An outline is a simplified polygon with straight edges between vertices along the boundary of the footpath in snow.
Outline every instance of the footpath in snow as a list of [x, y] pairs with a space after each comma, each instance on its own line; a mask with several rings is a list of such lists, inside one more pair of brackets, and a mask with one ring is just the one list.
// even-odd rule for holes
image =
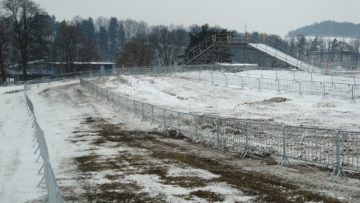
[[[31, 88], [29, 95], [34, 104], [35, 112], [48, 144], [50, 159], [65, 201], [75, 202], [108, 201], [120, 200], [129, 201], [207, 202], [211, 201], [228, 202], [250, 202], [254, 200], [285, 201], [297, 197], [309, 200], [321, 199], [325, 200], [344, 199], [354, 202], [359, 198], [359, 180], [350, 179], [345, 183], [336, 183], [329, 181], [329, 173], [305, 166], [298, 166], [278, 168], [272, 159], [260, 159], [254, 158], [242, 159], [189, 142], [183, 137], [166, 137], [156, 125], [151, 125], [130, 113], [116, 110], [111, 104], [96, 100], [96, 97], [83, 91], [77, 79], [73, 81], [36, 85]], [[255, 102], [254, 106], [263, 105], [278, 109], [277, 104], [257, 104], [256, 102], [274, 96], [264, 91], [258, 95], [250, 90], [243, 91], [222, 86], [212, 86], [207, 82], [182, 78], [137, 76], [125, 76], [127, 77], [97, 79], [96, 82], [112, 90], [130, 97], [175, 109], [182, 109], [189, 112], [208, 112], [215, 114], [220, 112], [230, 116], [238, 114], [234, 107], [245, 102]], [[42, 176], [37, 175], [38, 166], [35, 162], [32, 146], [32, 133], [23, 129], [31, 129], [30, 121], [26, 114], [22, 88], [19, 93], [3, 94], [7, 90], [1, 89], [0, 96], [1, 105], [6, 109], [0, 117], [0, 154], [0, 163], [1, 177], [1, 202], [22, 202], [43, 200], [45, 193], [44, 186], [37, 189], [36, 185]], [[248, 115], [255, 113], [260, 117], [264, 108], [256, 107]], [[233, 100], [234, 95], [243, 95], [248, 100], [241, 100], [240, 96]], [[289, 95], [291, 100], [298, 97]]]
[[31, 119], [27, 112], [27, 108], [25, 102], [24, 94], [22, 86], [14, 86], [10, 87], [0, 87], [0, 169], [0, 202], [22, 202], [43, 199], [46, 192], [45, 188], [42, 186], [38, 188], [37, 185], [43, 176], [37, 173], [41, 166], [41, 162], [35, 164], [38, 154], [34, 154], [35, 149], [33, 147], [33, 132]]

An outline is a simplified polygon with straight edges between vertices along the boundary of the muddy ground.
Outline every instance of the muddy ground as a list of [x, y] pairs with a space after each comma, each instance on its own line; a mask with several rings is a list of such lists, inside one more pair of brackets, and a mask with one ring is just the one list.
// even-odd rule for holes
[[[59, 130], [54, 134], [65, 138], [64, 144], [70, 151], [59, 156], [62, 160], [59, 166], [57, 177], [65, 202], [360, 202], [360, 181], [352, 178], [340, 179], [335, 182], [329, 180], [331, 171], [318, 168], [303, 164], [299, 165], [290, 160], [290, 166], [278, 168], [276, 159], [269, 157], [265, 157], [249, 154], [246, 158], [241, 158], [242, 152], [236, 153], [217, 151], [200, 143], [194, 144], [184, 136], [171, 132], [166, 132], [157, 125], [152, 125], [135, 117], [130, 113], [116, 110], [103, 101], [97, 101], [95, 97], [85, 92], [77, 84], [43, 90], [39, 95], [50, 103], [48, 108], [43, 104], [42, 109], [49, 109], [48, 114], [55, 120], [61, 114], [66, 114], [60, 120], [53, 122], [54, 128], [59, 128], [61, 122], [73, 122], [78, 123], [75, 128]], [[63, 109], [51, 114], [57, 108], [53, 107], [54, 102], [63, 104]]]
[[[243, 196], [249, 197], [245, 201], [258, 202], [341, 202], [337, 199], [310, 191], [288, 180], [264, 173], [245, 170], [230, 163], [235, 162], [240, 158], [235, 156], [214, 151], [198, 144], [196, 146], [183, 136], [171, 136], [172, 133], [160, 133], [156, 131], [149, 132], [143, 131], [129, 131], [124, 123], [112, 124], [103, 119], [94, 117], [88, 117], [84, 119], [83, 125], [88, 125], [93, 130], [81, 131], [75, 131], [71, 143], [84, 142], [92, 147], [87, 155], [75, 157], [73, 161], [76, 166], [79, 183], [86, 191], [79, 196], [66, 196], [65, 200], [99, 202], [163, 202], [168, 201], [161, 191], [157, 194], [150, 194], [142, 190], [143, 186], [131, 181], [124, 181], [126, 176], [137, 174], [145, 175], [146, 174], [159, 176], [159, 182], [164, 185], [172, 185], [177, 187], [196, 189], [185, 195], [177, 195], [179, 199], [199, 201], [220, 202], [226, 200], [226, 195], [212, 191], [197, 189], [215, 183], [225, 183], [241, 191]], [[218, 177], [208, 180], [195, 176], [179, 176], [173, 177], [167, 175], [169, 166], [175, 164], [181, 166], [206, 170]], [[108, 155], [95, 153], [97, 148], [126, 148], [117, 154]], [[108, 180], [104, 183], [92, 184], [91, 179], [98, 173], [105, 172], [104, 177]], [[276, 163], [269, 159], [265, 160], [258, 160], [267, 165]]]

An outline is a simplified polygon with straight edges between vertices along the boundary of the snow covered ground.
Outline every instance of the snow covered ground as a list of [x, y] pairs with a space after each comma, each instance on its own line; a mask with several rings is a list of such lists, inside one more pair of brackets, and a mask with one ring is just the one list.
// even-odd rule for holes
[[9, 87], [0, 87], [0, 202], [24, 202], [28, 200], [40, 199], [47, 193], [44, 187], [37, 188], [37, 184], [41, 181], [41, 175], [37, 174], [40, 167], [40, 163], [35, 163], [37, 155], [33, 154], [35, 150], [32, 146], [34, 143], [32, 139], [33, 132], [30, 117], [27, 113], [27, 109], [24, 96], [23, 86], [13, 86]]
[[[250, 201], [265, 192], [248, 186], [255, 180], [254, 187], [269, 179], [272, 184], [266, 183], [265, 187], [271, 186], [276, 179], [281, 178], [271, 190], [283, 192], [290, 198], [297, 196], [298, 189], [287, 194], [287, 190], [282, 190], [284, 181], [288, 184], [299, 184], [303, 188], [320, 194], [356, 202], [359, 197], [359, 180], [350, 179], [347, 183], [335, 183], [328, 180], [328, 173], [309, 168], [279, 168], [262, 160], [240, 159], [189, 143], [185, 140], [179, 140], [158, 136], [158, 126], [143, 121], [126, 112], [117, 112], [108, 104], [97, 101], [95, 97], [83, 92], [77, 79], [73, 81], [36, 85], [31, 88], [29, 95], [34, 104], [35, 112], [39, 123], [44, 131], [49, 150], [50, 160], [63, 195], [66, 201], [85, 202], [106, 198], [105, 193], [112, 195], [126, 194], [128, 198], [136, 198], [144, 195], [151, 200], [174, 202], [205, 202], [210, 200], [203, 197], [204, 193], [220, 199], [224, 202]], [[157, 105], [186, 112], [197, 112], [232, 117], [266, 119], [292, 124], [317, 124], [329, 127], [344, 127], [359, 130], [359, 125], [356, 121], [359, 117], [359, 104], [353, 104], [346, 100], [338, 99], [323, 100], [320, 96], [300, 96], [296, 94], [279, 94], [269, 91], [257, 91], [219, 85], [213, 86], [209, 82], [179, 77], [123, 76], [97, 79], [96, 82], [121, 94]], [[29, 202], [42, 200], [46, 192], [44, 186], [35, 187], [42, 177], [37, 174], [40, 164], [35, 162], [36, 157], [33, 152], [31, 123], [27, 115], [21, 86], [0, 88], [0, 202]], [[257, 177], [263, 177], [258, 180], [246, 179], [249, 184], [241, 185], [242, 190], [229, 183], [231, 179]], [[262, 101], [275, 96], [285, 97], [291, 100], [281, 103], [269, 103]], [[176, 151], [179, 160], [157, 157], [173, 155]], [[188, 160], [179, 163], [183, 156], [195, 160], [194, 165]], [[239, 178], [235, 174], [225, 175], [232, 171], [233, 167], [238, 170]], [[170, 181], [179, 181], [185, 177], [185, 181], [182, 186]], [[101, 170], [93, 171], [89, 166], [101, 166]], [[202, 160], [209, 160], [208, 164], [195, 165]], [[124, 136], [126, 132], [135, 133]], [[189, 182], [195, 184], [189, 188]], [[108, 164], [115, 162], [115, 167]]]
[[[45, 132], [50, 154], [50, 158], [57, 178], [66, 200], [73, 198], [79, 194], [87, 193], [84, 183], [89, 188], [112, 183], [105, 177], [117, 174], [123, 176], [124, 172], [117, 172], [105, 170], [91, 175], [87, 173], [83, 175], [85, 180], [76, 172], [77, 168], [74, 159], [90, 156], [94, 154], [110, 158], [116, 156], [122, 152], [129, 152], [134, 155], [139, 156], [147, 156], [149, 152], [129, 147], [119, 147], [113, 148], [113, 144], [96, 147], [86, 142], [92, 143], [90, 135], [81, 139], [81, 141], [75, 140], [74, 135], [91, 130], [91, 127], [83, 124], [89, 117], [100, 118], [114, 124], [125, 123], [128, 130], [139, 130], [148, 131], [157, 126], [152, 126], [148, 123], [144, 123], [130, 115], [126, 113], [120, 113], [114, 112], [111, 106], [97, 102], [94, 98], [85, 97], [80, 90], [78, 85], [74, 86], [74, 82], [67, 82], [58, 87], [58, 83], [53, 84], [50, 89], [45, 83], [39, 87], [35, 86], [30, 92], [30, 97], [34, 103], [35, 111], [39, 122]], [[178, 201], [183, 202], [187, 200], [183, 198], [179, 198], [179, 196], [189, 196], [190, 193], [199, 190], [195, 188], [190, 189], [169, 185], [164, 185], [161, 179], [156, 175], [135, 173], [124, 177], [123, 182], [136, 184], [142, 187], [141, 192], [145, 193], [149, 193], [151, 198], [159, 198], [159, 195], [169, 202]], [[227, 202], [241, 201], [251, 199], [250, 197], [243, 195], [241, 191], [233, 188], [225, 183], [214, 184], [200, 189], [207, 191], [222, 191], [221, 195], [225, 195]], [[170, 164], [169, 176], [199, 176], [204, 179], [215, 179], [217, 176], [205, 171], [187, 166], [187, 174], [181, 166], [174, 164]], [[131, 170], [136, 172], [136, 170], [143, 170], [134, 168], [128, 169], [126, 168], [122, 170]], [[194, 198], [198, 202], [204, 202], [204, 200]], [[85, 201], [80, 198], [75, 201]], [[195, 201], [190, 198], [190, 202]], [[120, 192], [122, 188], [118, 188]]]
[[[172, 76], [123, 76], [97, 79], [95, 82], [120, 94], [141, 101], [168, 108], [172, 110], [184, 112], [194, 112], [206, 114], [220, 115], [226, 117], [249, 119], [262, 119], [297, 126], [301, 125], [343, 129], [359, 131], [360, 125], [358, 121], [360, 117], [360, 103], [352, 103], [350, 99], [336, 98], [308, 95], [301, 95], [294, 93], [279, 93], [270, 90], [242, 89], [236, 86], [214, 85], [207, 81], [188, 78], [185, 76], [178, 77]], [[283, 97], [289, 100], [284, 102], [264, 102], [274, 97]]]

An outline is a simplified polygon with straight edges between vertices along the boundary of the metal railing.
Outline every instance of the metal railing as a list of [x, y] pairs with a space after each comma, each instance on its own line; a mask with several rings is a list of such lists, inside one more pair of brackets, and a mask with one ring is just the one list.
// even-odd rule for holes
[[302, 71], [294, 70], [288, 70], [270, 69], [266, 70], [265, 68], [261, 68], [264, 70], [254, 71], [244, 71], [242, 72], [236, 71], [236, 67], [234, 67], [234, 72], [242, 76], [249, 76], [265, 78], [282, 79], [302, 81], [313, 81], [324, 82], [339, 83], [359, 85], [360, 87], [360, 77], [353, 74], [350, 76], [345, 76], [338, 74], [334, 72], [329, 72], [325, 74], [315, 73], [310, 72], [310, 73]]
[[188, 137], [194, 142], [201, 142], [220, 149], [226, 149], [240, 151], [245, 155], [249, 152], [258, 153], [265, 155], [272, 155], [280, 157], [279, 165], [287, 164], [289, 159], [296, 160], [332, 168], [334, 169], [333, 175], [337, 177], [343, 170], [349, 170], [360, 172], [360, 147], [359, 143], [360, 139], [360, 132], [351, 132], [332, 129], [323, 129], [315, 127], [302, 127], [290, 126], [273, 123], [268, 123], [249, 120], [233, 119], [200, 115], [169, 110], [169, 109], [138, 101], [119, 95], [81, 78], [80, 83], [83, 88], [100, 99], [112, 104], [114, 108], [123, 109], [132, 112], [137, 116], [143, 119], [160, 125], [165, 129], [173, 129], [182, 134]]
[[227, 86], [230, 85], [238, 86], [242, 88], [246, 87], [261, 90], [263, 89], [268, 90], [274, 90], [280, 92], [287, 92], [303, 94], [316, 95], [320, 95], [324, 97], [331, 96], [337, 96], [345, 98], [349, 98], [353, 102], [360, 98], [360, 85], [356, 83], [355, 84], [331, 82], [298, 80], [266, 77], [248, 76], [223, 72], [219, 71], [199, 71], [197, 70], [192, 72], [190, 71], [181, 74], [177, 74], [177, 76], [189, 77], [190, 78], [208, 81], [212, 84], [222, 84]]
[[[270, 123], [263, 123], [249, 120], [229, 119], [200, 115], [175, 111], [123, 97], [91, 83], [81, 78], [81, 85], [100, 98], [112, 103], [115, 108], [125, 109], [144, 119], [161, 125], [165, 129], [173, 129], [187, 136], [195, 142], [200, 142], [208, 144], [216, 148], [242, 151], [244, 156], [247, 152], [260, 153], [280, 157], [280, 165], [287, 163], [289, 159], [302, 161], [335, 169], [333, 175], [338, 175], [344, 170], [349, 170], [360, 172], [359, 150], [359, 143], [360, 133], [337, 130], [299, 127]], [[93, 71], [72, 74], [51, 78], [42, 78], [28, 82], [25, 86], [25, 96], [29, 110], [32, 113], [35, 131], [35, 138], [43, 161], [44, 177], [47, 186], [49, 202], [62, 202], [60, 191], [50, 164], [44, 133], [38, 124], [33, 110], [33, 106], [26, 92], [29, 84], [36, 84], [62, 80], [69, 78], [74, 79], [81, 75], [91, 77], [101, 75], [150, 75], [169, 74], [179, 76], [194, 74], [202, 79], [204, 70], [208, 70], [213, 73], [217, 71], [218, 75], [213, 76], [212, 82], [222, 81], [222, 84], [233, 85], [233, 80], [223, 70], [229, 67], [218, 65], [195, 65], [193, 66], [153, 67], [115, 69], [107, 72]], [[236, 85], [244, 86], [248, 84], [258, 88], [269, 88], [261, 80], [249, 81], [238, 79]], [[301, 85], [290, 88], [293, 92], [306, 93], [306, 89]], [[273, 88], [273, 82], [269, 86]], [[360, 95], [355, 94], [354, 98]]]
[[237, 34], [228, 33], [226, 34], [215, 34], [210, 37], [208, 37], [196, 46], [194, 46], [184, 54], [183, 59], [183, 64], [187, 64], [195, 60], [205, 53], [210, 49], [220, 45], [221, 46], [225, 46], [241, 44], [246, 44], [253, 48], [265, 53], [282, 61], [294, 67], [296, 67], [305, 71], [314, 72], [318, 72], [330, 69], [335, 69], [338, 65], [347, 67], [352, 69], [359, 66], [357, 61], [349, 62], [329, 63], [328, 60], [306, 56], [307, 51], [309, 51], [304, 48], [292, 47], [291, 48], [282, 42], [277, 40], [272, 39], [267, 37], [262, 39], [255, 37], [250, 36], [246, 33], [245, 35], [241, 35]]
[[61, 193], [54, 174], [49, 158], [48, 149], [44, 135], [44, 132], [38, 124], [36, 116], [34, 112], [34, 106], [27, 93], [29, 87], [27, 83], [25, 83], [24, 88], [26, 103], [28, 108], [28, 112], [32, 120], [34, 131], [34, 141], [35, 143], [33, 147], [36, 148], [34, 154], [39, 153], [39, 155], [36, 161], [37, 163], [41, 157], [42, 159], [42, 163], [41, 167], [38, 172], [40, 175], [43, 170], [43, 175], [38, 185], [38, 188], [42, 184], [44, 180], [46, 185], [47, 191], [47, 202], [54, 203], [62, 203], [64, 202], [62, 198]]

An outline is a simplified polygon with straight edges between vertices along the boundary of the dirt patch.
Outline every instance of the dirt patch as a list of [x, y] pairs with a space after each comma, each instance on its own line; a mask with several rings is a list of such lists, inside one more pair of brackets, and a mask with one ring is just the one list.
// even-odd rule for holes
[[139, 187], [133, 184], [125, 184], [118, 182], [113, 182], [111, 183], [100, 184], [95, 188], [88, 188], [87, 192], [85, 194], [81, 195], [83, 199], [86, 199], [88, 203], [89, 202], [125, 202], [159, 202], [158, 198], [150, 198], [148, 194], [146, 193], [140, 193], [130, 192], [139, 190]]
[[176, 93], [175, 93], [170, 90], [166, 90], [163, 92], [171, 96], [176, 96]]
[[103, 167], [104, 166], [100, 166], [99, 163], [97, 163], [99, 156], [94, 154], [92, 155], [88, 155], [74, 158], [77, 163], [78, 169], [79, 170], [83, 172], [98, 171], [100, 171]]
[[282, 97], [272, 97], [274, 98], [266, 99], [262, 102], [269, 103], [280, 103], [288, 101], [290, 101], [290, 99]]
[[335, 108], [336, 106], [337, 105], [333, 102], [320, 102], [315, 105], [319, 108]]
[[15, 90], [4, 92], [4, 94], [14, 94], [25, 91], [22, 89], [19, 90]]
[[[215, 183], [226, 183], [233, 187], [238, 189], [248, 196], [254, 196], [256, 202], [302, 202], [309, 201], [340, 202], [334, 198], [329, 197], [310, 191], [306, 190], [292, 182], [275, 176], [258, 172], [244, 170], [227, 163], [232, 162], [236, 162], [236, 158], [230, 156], [226, 160], [213, 157], [204, 157], [203, 153], [204, 149], [188, 142], [182, 135], [178, 135], [174, 132], [167, 133], [151, 132], [128, 130], [124, 124], [111, 124], [102, 119], [90, 117], [87, 117], [83, 123], [90, 126], [93, 130], [89, 135], [88, 140], [77, 138], [78, 133], [73, 137], [79, 142], [84, 141], [95, 148], [90, 154], [74, 158], [77, 168], [79, 174], [78, 178], [83, 180], [91, 179], [93, 173], [112, 171], [114, 173], [107, 173], [103, 177], [111, 183], [91, 184], [82, 184], [87, 192], [81, 196], [88, 201], [105, 202], [113, 201], [122, 202], [164, 202], [163, 196], [159, 196], [153, 197], [152, 195], [142, 192], [142, 185], [137, 185], [133, 182], [124, 182], [124, 176], [130, 174], [149, 175], [155, 175], [159, 177], [159, 183], [166, 185], [172, 185], [184, 188], [200, 188]], [[208, 171], [213, 174], [218, 175], [218, 177], [208, 180], [203, 179], [197, 176], [167, 176], [169, 165], [178, 165], [201, 169]], [[218, 193], [202, 189], [198, 189], [182, 198], [191, 199], [195, 197], [204, 199], [209, 202], [224, 201], [226, 197]], [[131, 151], [123, 150], [114, 155], [95, 154], [96, 150], [105, 150], [109, 145], [119, 147], [124, 147], [131, 148]], [[268, 159], [265, 155], [261, 159]]]
[[224, 197], [223, 196], [212, 192], [199, 190], [197, 191], [192, 192], [189, 194], [194, 195], [203, 199], [205, 199], [209, 202], [220, 202], [224, 201]]
[[154, 156], [155, 156], [161, 159], [172, 159], [199, 168], [200, 168], [221, 176], [216, 180], [230, 184], [242, 190], [245, 194], [259, 196], [258, 200], [269, 202], [290, 202], [288, 201], [296, 202], [313, 201], [336, 202], [340, 202], [337, 199], [320, 195], [311, 191], [303, 190], [298, 186], [287, 181], [274, 176], [269, 175], [256, 172], [244, 171], [211, 159], [199, 157], [193, 154], [185, 154], [169, 152], [162, 152], [154, 152]]
[[263, 100], [263, 101], [247, 102], [243, 104], [247, 104], [250, 105], [259, 104], [266, 104], [281, 103], [288, 101], [292, 101], [290, 99], [282, 97], [274, 97], [272, 98]]
[[121, 76], [118, 76], [112, 80], [111, 81], [115, 83], [118, 82], [121, 84], [129, 84], [129, 81], [125, 78]]
[[99, 77], [99, 78], [94, 79], [96, 80], [91, 81], [96, 84], [102, 84], [106, 82], [107, 80], [107, 78], [103, 77]]

